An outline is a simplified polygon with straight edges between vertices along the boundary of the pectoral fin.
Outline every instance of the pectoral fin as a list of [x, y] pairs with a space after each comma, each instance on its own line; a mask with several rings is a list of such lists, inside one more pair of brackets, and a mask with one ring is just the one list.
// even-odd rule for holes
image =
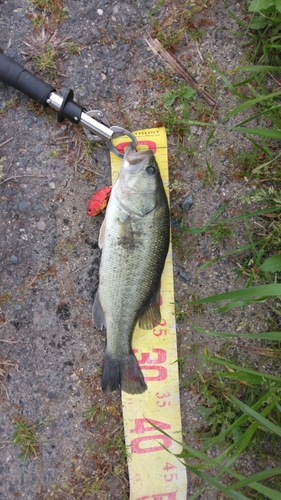
[[104, 242], [105, 238], [106, 226], [106, 218], [105, 218], [102, 223], [99, 234], [99, 238], [98, 243], [100, 249], [102, 249]]
[[106, 322], [104, 312], [100, 303], [99, 295], [99, 291], [97, 291], [94, 301], [92, 311], [93, 322], [95, 327], [101, 330], [103, 330], [103, 328], [106, 328]]
[[145, 330], [149, 330], [153, 328], [158, 325], [161, 321], [160, 302], [160, 283], [159, 286], [156, 291], [155, 295], [153, 297], [149, 306], [145, 311], [140, 317], [138, 323], [140, 328]]

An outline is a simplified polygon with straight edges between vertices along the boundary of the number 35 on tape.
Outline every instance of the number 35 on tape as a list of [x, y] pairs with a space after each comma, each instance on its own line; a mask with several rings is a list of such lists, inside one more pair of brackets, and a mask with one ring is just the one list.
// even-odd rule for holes
[[[129, 395], [122, 392], [123, 413], [125, 436], [129, 454], [128, 464], [130, 481], [130, 500], [186, 500], [187, 490], [186, 468], [174, 455], [181, 452], [181, 446], [174, 440], [181, 441], [181, 426], [178, 371], [177, 361], [176, 333], [175, 322], [172, 253], [170, 248], [161, 280], [161, 309], [162, 321], [158, 326], [150, 331], [145, 331], [136, 327], [133, 337], [133, 348], [147, 383], [148, 389], [143, 395]], [[140, 148], [148, 148], [154, 151], [168, 197], [168, 172], [166, 136], [164, 127], [139, 131], [135, 132]], [[122, 162], [117, 156], [111, 154], [112, 174], [118, 172]], [[121, 151], [127, 146], [126, 138], [120, 137], [114, 141], [115, 146]]]

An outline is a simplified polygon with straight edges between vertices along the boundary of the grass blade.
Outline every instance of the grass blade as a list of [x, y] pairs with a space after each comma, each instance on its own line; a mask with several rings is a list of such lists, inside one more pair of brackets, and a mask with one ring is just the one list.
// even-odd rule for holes
[[241, 493], [235, 491], [227, 488], [225, 485], [211, 476], [205, 473], [200, 471], [194, 466], [193, 466], [186, 464], [187, 469], [188, 469], [206, 482], [206, 483], [211, 485], [215, 487], [220, 491], [224, 493], [230, 498], [234, 500], [249, 500], [249, 497], [247, 497]]
[[262, 471], [244, 479], [237, 482], [228, 487], [232, 489], [235, 488], [235, 489], [244, 487], [248, 485], [250, 486], [252, 482], [263, 480], [269, 477], [272, 477], [276, 475], [281, 474], [281, 467], [276, 467], [276, 468], [263, 471]]
[[226, 127], [230, 129], [241, 132], [245, 134], [250, 134], [257, 135], [260, 137], [266, 137], [272, 139], [281, 140], [281, 131], [270, 129], [263, 129], [245, 128], [237, 126], [233, 127]]
[[[281, 210], [281, 206], [274, 206], [263, 209], [252, 212], [247, 212], [241, 215], [232, 217], [225, 220], [228, 224], [240, 220], [247, 220], [248, 218], [257, 216], [269, 213], [277, 212]], [[183, 227], [181, 229], [186, 232], [193, 234], [209, 231], [208, 230], [210, 227], [217, 219], [225, 209], [226, 209], [230, 202], [227, 202], [220, 208], [205, 226], [193, 228]]]
[[191, 326], [195, 329], [201, 333], [217, 337], [236, 338], [255, 339], [273, 341], [281, 341], [281, 332], [263, 332], [256, 334], [251, 334], [233, 333], [221, 332], [209, 331], [200, 327], [196, 325], [192, 324]]
[[[249, 416], [253, 418], [261, 425], [266, 428], [271, 432], [281, 437], [281, 428], [276, 425], [268, 420], [244, 403], [242, 402], [238, 399], [233, 396], [230, 397], [233, 403], [234, 404], [240, 408], [243, 412], [248, 414]], [[281, 381], [280, 378], [279, 376], [279, 380]]]
[[261, 65], [256, 65], [250, 66], [246, 65], [237, 68], [232, 71], [233, 72], [241, 71], [242, 72], [249, 71], [247, 72], [254, 73], [273, 72], [280, 72], [280, 67], [275, 66]]
[[235, 115], [245, 110], [254, 106], [254, 105], [262, 103], [262, 102], [270, 99], [270, 100], [281, 95], [281, 91], [270, 94], [261, 96], [257, 98], [249, 100], [239, 105], [231, 111], [226, 115], [225, 120], [226, 120]]
[[279, 376], [268, 374], [270, 373], [256, 371], [252, 369], [243, 367], [231, 362], [228, 360], [221, 359], [217, 357], [213, 357], [204, 355], [199, 355], [201, 358], [211, 362], [215, 364], [217, 364], [239, 371], [243, 372], [259, 377], [261, 381], [264, 380], [270, 380], [278, 382], [281, 386], [281, 379]]
[[254, 297], [263, 298], [275, 296], [281, 296], [281, 284], [266, 284], [268, 285], [263, 285], [246, 288], [230, 292], [226, 292], [221, 294], [209, 296], [205, 298], [196, 300], [188, 301], [188, 304], [195, 305], [215, 302], [219, 302], [223, 300], [234, 300], [245, 299], [249, 297]]

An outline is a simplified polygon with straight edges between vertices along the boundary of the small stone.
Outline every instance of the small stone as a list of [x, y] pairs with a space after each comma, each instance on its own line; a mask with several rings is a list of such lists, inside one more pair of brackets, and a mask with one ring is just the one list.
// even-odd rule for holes
[[186, 282], [190, 282], [191, 281], [191, 277], [190, 274], [185, 271], [181, 269], [178, 270], [178, 275], [182, 280], [182, 281]]
[[15, 304], [14, 307], [15, 310], [21, 310], [22, 308], [21, 304]]
[[28, 202], [24, 200], [20, 202], [19, 205], [19, 211], [21, 212], [26, 209], [29, 205], [29, 202]]
[[187, 212], [191, 207], [193, 203], [193, 196], [194, 195], [190, 194], [182, 201], [181, 205], [183, 210]]
[[40, 231], [44, 231], [46, 228], [46, 224], [44, 220], [40, 219], [37, 223], [36, 225], [37, 227]]
[[182, 219], [180, 218], [172, 218], [171, 221], [171, 227], [175, 229], [181, 229]]
[[59, 304], [56, 311], [56, 314], [60, 320], [65, 320], [69, 319], [71, 315], [70, 311], [70, 307], [68, 303], [62, 303], [60, 304]]
[[50, 189], [53, 189], [53, 191], [56, 187], [54, 182], [50, 182], [49, 185]]
[[18, 261], [18, 257], [14, 255], [13, 254], [10, 258], [10, 262], [14, 264], [16, 264]]
[[201, 135], [203, 131], [201, 127], [199, 126], [191, 126], [190, 129], [191, 133], [197, 135]]
[[129, 44], [123, 44], [119, 46], [119, 51], [122, 52], [127, 52], [129, 50], [130, 46]]
[[122, 70], [126, 65], [127, 64], [126, 61], [122, 61], [118, 60], [114, 63], [114, 68], [118, 70]]
[[28, 126], [29, 128], [33, 123], [33, 119], [32, 118], [28, 118], [26, 121], [26, 123]]
[[102, 16], [103, 14], [103, 10], [101, 9], [97, 9], [97, 12], [99, 16]]
[[57, 395], [53, 392], [51, 390], [48, 394], [48, 398], [51, 399], [57, 399]]

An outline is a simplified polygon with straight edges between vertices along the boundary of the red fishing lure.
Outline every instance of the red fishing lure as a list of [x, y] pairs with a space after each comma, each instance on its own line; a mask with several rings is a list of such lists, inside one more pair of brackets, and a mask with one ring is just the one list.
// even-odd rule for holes
[[112, 188], [112, 186], [107, 186], [98, 190], [94, 193], [89, 201], [87, 208], [87, 215], [90, 216], [94, 216], [100, 213], [106, 206], [108, 202]]

